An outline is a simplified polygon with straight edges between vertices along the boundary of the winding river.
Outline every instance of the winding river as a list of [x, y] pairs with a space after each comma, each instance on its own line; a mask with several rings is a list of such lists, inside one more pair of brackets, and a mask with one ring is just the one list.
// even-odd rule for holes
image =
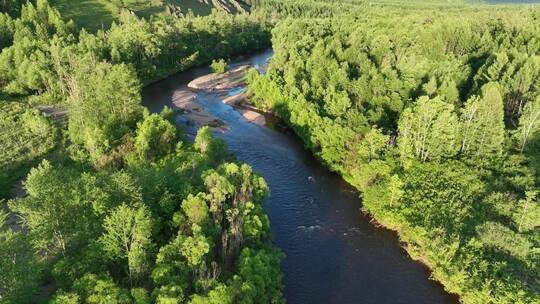
[[[235, 153], [240, 160], [249, 164], [264, 177], [272, 192], [264, 206], [270, 218], [274, 242], [287, 255], [281, 266], [284, 276], [284, 294], [288, 304], [325, 304], [334, 303], [391, 304], [457, 303], [456, 298], [446, 293], [439, 284], [429, 279], [429, 272], [422, 264], [412, 261], [401, 247], [395, 233], [374, 227], [359, 210], [361, 204], [358, 193], [337, 175], [328, 171], [318, 162], [294, 135], [250, 123], [232, 107], [221, 102], [216, 93], [199, 93], [195, 101], [207, 111], [229, 126], [228, 131], [216, 134], [225, 140], [231, 152]], [[195, 78], [210, 73], [208, 66], [180, 73], [146, 87], [143, 91], [143, 103], [152, 111], [159, 111], [165, 106], [171, 106], [174, 93]], [[272, 55], [271, 50], [256, 55], [234, 61], [233, 65], [246, 64], [262, 67]], [[193, 136], [195, 130], [189, 127], [187, 132]]]

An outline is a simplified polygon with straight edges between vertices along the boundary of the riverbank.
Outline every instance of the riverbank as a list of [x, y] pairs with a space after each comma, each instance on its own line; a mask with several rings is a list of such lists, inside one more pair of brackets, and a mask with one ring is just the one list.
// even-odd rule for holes
[[[263, 176], [272, 192], [263, 206], [269, 215], [274, 243], [287, 255], [281, 266], [284, 276], [284, 294], [288, 304], [365, 303], [394, 303], [396, 299], [410, 303], [426, 303], [455, 304], [456, 300], [444, 292], [439, 284], [428, 279], [429, 275], [423, 265], [412, 261], [401, 247], [395, 233], [385, 229], [378, 229], [359, 211], [360, 201], [357, 192], [336, 174], [329, 171], [305, 149], [304, 144], [290, 132], [277, 127], [261, 127], [247, 120], [234, 105], [241, 102], [243, 107], [267, 117], [267, 125], [273, 125], [272, 115], [268, 116], [248, 104], [243, 81], [233, 89], [218, 91], [190, 89], [196, 93], [196, 102], [206, 112], [223, 121], [227, 126], [226, 132], [214, 132], [227, 143], [230, 152], [240, 160], [248, 163]], [[172, 106], [172, 96], [183, 87], [195, 79], [210, 74], [210, 69], [205, 67], [179, 74], [143, 89], [143, 103], [154, 112], [159, 112], [164, 106]], [[232, 68], [247, 64], [263, 72], [272, 51], [239, 59], [230, 63]], [[188, 137], [193, 136], [197, 130], [191, 128], [187, 129]]]
[[196, 102], [199, 94], [214, 94], [224, 103], [231, 106], [236, 110], [248, 121], [257, 125], [263, 126], [267, 123], [263, 112], [257, 109], [249, 103], [248, 97], [244, 88], [245, 86], [246, 72], [255, 66], [247, 64], [234, 67], [222, 74], [212, 73], [195, 78], [186, 85], [183, 85], [176, 89], [172, 97], [172, 103], [176, 110], [180, 110], [180, 115], [183, 116], [188, 123], [198, 128], [204, 126], [208, 126], [218, 131], [224, 131], [228, 128], [226, 124], [215, 116], [204, 110], [202, 106]]
[[[512, 12], [463, 10], [463, 16], [454, 12], [422, 26], [412, 21], [423, 18], [425, 12], [413, 10], [402, 16], [389, 9], [384, 19], [374, 15], [373, 21], [336, 18], [328, 21], [312, 22], [300, 21], [280, 24], [273, 32], [275, 52], [268, 77], [250, 76], [250, 91], [254, 92], [253, 101], [262, 107], [274, 109], [294, 130], [311, 152], [361, 192], [363, 211], [370, 214], [379, 224], [396, 231], [408, 255], [413, 259], [429, 266], [432, 278], [442, 283], [448, 292], [459, 294], [459, 301], [465, 303], [535, 303], [539, 301], [538, 268], [536, 249], [540, 246], [535, 212], [524, 208], [528, 203], [537, 201], [538, 177], [534, 154], [538, 141], [533, 137], [528, 151], [520, 153], [515, 141], [507, 145], [503, 139], [514, 138], [516, 130], [504, 124], [509, 114], [503, 110], [514, 102], [506, 94], [514, 88], [507, 80], [511, 72], [501, 74], [496, 83], [487, 83], [485, 71], [495, 69], [500, 59], [513, 56], [513, 52], [501, 53], [496, 38], [482, 42], [471, 40], [471, 51], [461, 50], [459, 54], [434, 47], [455, 43], [454, 36], [439, 35], [441, 28], [455, 28], [457, 19], [467, 24], [463, 31], [472, 34], [491, 31], [517, 45], [528, 45], [507, 30], [530, 32], [529, 23], [514, 24], [515, 16], [522, 16], [524, 20], [534, 20], [534, 15], [518, 10]], [[474, 71], [474, 87], [453, 86], [450, 91], [433, 76], [442, 66], [452, 68], [461, 79], [472, 79], [469, 71]], [[484, 107], [490, 124], [474, 123], [479, 133], [471, 136], [463, 120], [472, 102], [471, 96], [476, 96], [475, 106]], [[411, 78], [400, 61], [391, 61], [404, 55], [407, 60], [429, 62], [422, 77]], [[480, 53], [489, 55], [490, 60], [476, 64], [467, 60], [480, 44], [484, 48]], [[394, 51], [387, 41], [350, 39], [371, 34], [387, 36], [398, 46]], [[457, 144], [463, 139], [470, 140], [482, 139], [463, 151]], [[501, 14], [501, 22], [496, 26], [489, 22], [489, 16]], [[403, 75], [392, 74], [388, 71], [406, 71]], [[419, 122], [429, 114], [432, 120]], [[521, 124], [528, 116], [518, 117]], [[435, 53], [442, 61], [433, 60]], [[532, 97], [528, 102], [537, 106]], [[413, 32], [401, 29], [400, 24]], [[491, 134], [484, 139], [481, 134]], [[315, 48], [312, 41], [319, 41]]]
[[[360, 209], [361, 216], [365, 217], [374, 228], [390, 232], [396, 236], [402, 249], [412, 261], [420, 263], [424, 268], [430, 279], [440, 286], [447, 292], [448, 292], [455, 303], [460, 303], [460, 295], [452, 290], [447, 290], [447, 288], [450, 284], [435, 268], [426, 255], [418, 251], [423, 248], [417, 246], [413, 246], [414, 242], [414, 237], [405, 230], [402, 226], [392, 223], [391, 219], [379, 214], [379, 215], [374, 214], [371, 210], [363, 206]], [[275, 112], [263, 111], [257, 108], [249, 102], [249, 97], [245, 95], [245, 100], [253, 109], [274, 117], [280, 122], [280, 131], [294, 134], [294, 136], [298, 136], [292, 128], [278, 116], [277, 117]], [[357, 187], [351, 177], [341, 172], [333, 171], [327, 167], [331, 171], [337, 174], [349, 185], [358, 191], [356, 195], [361, 196], [362, 191]], [[312, 155], [323, 165], [323, 161], [315, 154]], [[306, 152], [312, 153], [307, 148]]]
[[[422, 252], [422, 247], [417, 245], [415, 239], [414, 234], [408, 232], [409, 229], [395, 223], [390, 218], [380, 214], [375, 214], [372, 209], [362, 206], [359, 210], [360, 215], [366, 218], [371, 226], [380, 230], [389, 232], [396, 236], [399, 242], [400, 247], [409, 259], [422, 265], [430, 279], [448, 293], [453, 303], [460, 303], [460, 294], [453, 290], [448, 289], [452, 282], [448, 281], [436, 267], [430, 261], [426, 253]], [[324, 166], [330, 171], [336, 174], [346, 182], [351, 187], [355, 189], [355, 194], [361, 197], [363, 192], [356, 186], [352, 177], [342, 172], [332, 170], [329, 166]], [[274, 117], [280, 122], [280, 131], [290, 133], [300, 138], [293, 129], [274, 112], [258, 110]], [[324, 164], [323, 160], [306, 148], [306, 152], [311, 153], [314, 158], [322, 165]], [[252, 104], [251, 106], [255, 108]]]
[[[248, 122], [263, 126], [267, 123], [263, 115], [274, 115], [276, 114], [256, 108], [249, 100], [249, 97], [244, 88], [246, 72], [254, 66], [250, 65], [241, 65], [221, 74], [209, 74], [196, 78], [188, 83], [187, 87], [192, 89], [191, 94], [188, 95], [191, 102], [182, 108], [187, 109], [195, 104], [198, 109], [200, 105], [195, 102], [197, 95], [196, 91], [207, 92], [211, 92], [217, 95], [222, 102], [232, 107], [242, 115]], [[427, 257], [412, 250], [412, 238], [403, 231], [402, 227], [391, 224], [388, 220], [383, 217], [374, 215], [369, 209], [361, 208], [362, 213], [375, 228], [390, 231], [395, 234], [399, 240], [401, 248], [406, 252], [409, 258], [422, 264], [430, 278], [445, 289], [445, 285], [444, 278], [437, 275]], [[196, 112], [189, 111], [185, 114], [191, 120], [196, 122], [200, 125], [204, 125], [205, 121], [200, 119], [201, 115]], [[351, 178], [343, 174], [339, 175], [350, 185], [356, 188]], [[448, 291], [457, 304], [459, 301], [459, 295]], [[205, 117], [215, 117], [211, 114], [203, 111]], [[232, 90], [237, 91], [229, 94]], [[176, 102], [173, 103], [182, 106]]]
[[[360, 208], [362, 215], [369, 219], [369, 222], [378, 229], [382, 229], [393, 232], [398, 239], [401, 247], [410, 259], [423, 265], [431, 280], [440, 285], [455, 301], [455, 303], [461, 303], [460, 298], [460, 294], [453, 290], [449, 290], [448, 287], [452, 283], [448, 281], [441, 275], [430, 261], [426, 254], [419, 251], [423, 248], [415, 245], [416, 241], [412, 233], [408, 233], [406, 228], [396, 223], [390, 218], [382, 214], [375, 214], [372, 209], [364, 207]], [[354, 183], [353, 178], [345, 174], [338, 172], [339, 175], [350, 185], [357, 190], [360, 196], [363, 192]]]
[[[198, 92], [214, 93], [225, 104], [229, 105], [241, 114], [248, 122], [263, 126], [267, 123], [263, 115], [275, 115], [275, 113], [267, 112], [257, 108], [249, 102], [249, 97], [243, 88], [246, 85], [245, 80], [245, 74], [253, 65], [242, 65], [231, 69], [225, 73], [221, 74], [217, 74], [213, 73], [198, 77], [191, 81], [185, 86], [180, 86], [182, 94], [175, 94], [173, 98], [173, 103], [177, 106], [186, 111], [183, 115], [187, 116], [190, 120], [201, 126], [206, 124], [210, 121], [217, 118], [208, 112], [200, 109], [201, 105], [196, 102]], [[410, 259], [419, 263], [424, 267], [426, 272], [431, 279], [445, 289], [445, 280], [435, 273], [432, 265], [427, 257], [412, 250], [413, 239], [399, 226], [394, 225], [387, 219], [381, 216], [377, 216], [368, 209], [361, 207], [362, 216], [366, 217], [374, 228], [381, 229], [392, 232], [399, 240], [400, 246]], [[339, 175], [350, 185], [356, 188], [351, 178], [343, 174]], [[448, 291], [457, 304], [459, 301], [459, 295]], [[178, 100], [186, 100], [185, 102], [178, 102]], [[183, 96], [179, 99], [178, 96]]]

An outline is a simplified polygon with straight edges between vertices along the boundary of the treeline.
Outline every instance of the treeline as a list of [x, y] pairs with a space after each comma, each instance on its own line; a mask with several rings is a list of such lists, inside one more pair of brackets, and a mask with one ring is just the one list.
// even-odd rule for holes
[[288, 1], [276, 0], [252, 0], [252, 11], [256, 14], [277, 22], [280, 20], [288, 18], [327, 18], [345, 15], [361, 14], [368, 10], [372, 11], [374, 9], [378, 10], [393, 6], [400, 7], [393, 13], [400, 14], [410, 10], [414, 11], [419, 8], [432, 7], [435, 5], [445, 9], [450, 9], [462, 7], [467, 3], [472, 4], [477, 3], [481, 3], [481, 0], [411, 0], [407, 1], [399, 0], [381, 0], [377, 1], [361, 0], [292, 0]]
[[263, 15], [266, 18], [277, 20], [289, 17], [322, 18], [331, 17], [348, 13], [353, 10], [359, 9], [366, 5], [366, 1], [360, 0], [341, 1], [337, 0], [332, 1], [310, 0], [294, 0], [290, 1], [272, 0], [252, 0], [252, 11], [257, 14]]
[[252, 100], [259, 107], [273, 110], [292, 127], [310, 149], [332, 169], [340, 173], [361, 191], [364, 209], [385, 225], [398, 231], [412, 257], [426, 262], [433, 270], [433, 276], [444, 284], [448, 291], [459, 294], [463, 303], [540, 303], [540, 205], [539, 201], [540, 161], [538, 154], [540, 146], [540, 15], [538, 10], [528, 8], [468, 7], [441, 10], [378, 6], [362, 12], [336, 18], [286, 20], [273, 30], [274, 56], [267, 76], [249, 75]]
[[[94, 35], [78, 30], [73, 22], [63, 22], [58, 12], [45, 1], [38, 0], [36, 5], [29, 3], [22, 7], [19, 19], [3, 15], [5, 44], [0, 55], [0, 86], [4, 100], [0, 102], [1, 178], [21, 171], [22, 165], [32, 164], [46, 156], [24, 179], [17, 198], [0, 202], [0, 303], [282, 303], [280, 262], [283, 256], [271, 243], [268, 219], [261, 206], [269, 190], [264, 180], [247, 165], [238, 163], [228, 152], [223, 141], [213, 138], [210, 128], [202, 128], [191, 145], [174, 125], [175, 112], [166, 108], [161, 114], [150, 114], [141, 104], [141, 84], [216, 57], [220, 58], [268, 44], [266, 26], [248, 16], [231, 16], [216, 14], [207, 17], [179, 19], [166, 17], [149, 21], [126, 15], [121, 23]], [[48, 102], [67, 109], [67, 122], [53, 122], [27, 103]], [[12, 185], [2, 184], [2, 192], [8, 192]]]

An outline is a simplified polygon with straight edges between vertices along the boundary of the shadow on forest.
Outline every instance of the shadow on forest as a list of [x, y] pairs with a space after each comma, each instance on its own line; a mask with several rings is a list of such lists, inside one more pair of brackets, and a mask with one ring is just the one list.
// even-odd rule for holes
[[537, 152], [540, 151], [540, 132], [536, 132], [529, 141], [528, 146], [524, 153], [529, 161], [529, 167], [533, 172], [535, 176], [536, 184], [539, 185], [540, 183], [540, 153]]

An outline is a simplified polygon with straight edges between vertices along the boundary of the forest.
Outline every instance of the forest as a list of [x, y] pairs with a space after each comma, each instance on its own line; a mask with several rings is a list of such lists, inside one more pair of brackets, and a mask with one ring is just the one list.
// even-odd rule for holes
[[364, 2], [289, 1], [259, 0], [258, 4], [276, 18], [290, 16], [277, 24], [272, 33], [273, 56], [268, 74], [263, 76], [253, 72], [249, 75], [251, 100], [259, 107], [273, 112], [286, 122], [312, 152], [332, 170], [337, 172], [361, 192], [363, 211], [372, 216], [374, 221], [397, 232], [411, 257], [429, 265], [434, 278], [442, 283], [447, 291], [458, 294], [462, 303], [540, 303], [540, 158], [540, 10], [532, 7], [487, 6], [444, 4], [437, 6], [409, 3], [401, 5], [393, 3], [375, 5]]
[[37, 0], [14, 7], [22, 1], [2, 1], [0, 19], [0, 166], [0, 208], [0, 303], [282, 303], [280, 262], [284, 255], [271, 243], [268, 218], [261, 206], [269, 191], [264, 179], [245, 164], [238, 162], [220, 139], [215, 138], [208, 127], [200, 128], [193, 143], [174, 122], [176, 112], [167, 108], [160, 113], [150, 113], [141, 105], [141, 86], [179, 71], [244, 52], [268, 47], [270, 42], [269, 25], [264, 21], [246, 14], [234, 15], [216, 11], [207, 16], [181, 16], [165, 13], [144, 20], [126, 10], [109, 28], [92, 33], [78, 26], [74, 20], [64, 20], [58, 10], [45, 0]]
[[175, 121], [178, 111], [166, 108], [160, 113], [150, 113], [141, 103], [141, 88], [176, 73], [211, 63], [214, 71], [224, 73], [228, 57], [274, 48], [268, 73], [261, 75], [254, 70], [247, 73], [250, 101], [258, 108], [278, 116], [319, 160], [360, 191], [362, 206], [357, 206], [377, 224], [396, 231], [409, 256], [431, 268], [431, 276], [466, 304], [540, 303], [540, 8], [529, 6], [488, 6], [477, 1], [266, 0], [236, 1], [185, 1], [86, 0], [89, 10], [81, 9], [84, 1], [38, 0], [0, 0], [0, 303], [284, 303], [281, 263], [285, 256], [272, 242], [269, 219], [262, 205], [271, 190], [260, 175], [229, 152], [223, 140], [214, 136], [210, 127], [201, 127], [192, 141]]

